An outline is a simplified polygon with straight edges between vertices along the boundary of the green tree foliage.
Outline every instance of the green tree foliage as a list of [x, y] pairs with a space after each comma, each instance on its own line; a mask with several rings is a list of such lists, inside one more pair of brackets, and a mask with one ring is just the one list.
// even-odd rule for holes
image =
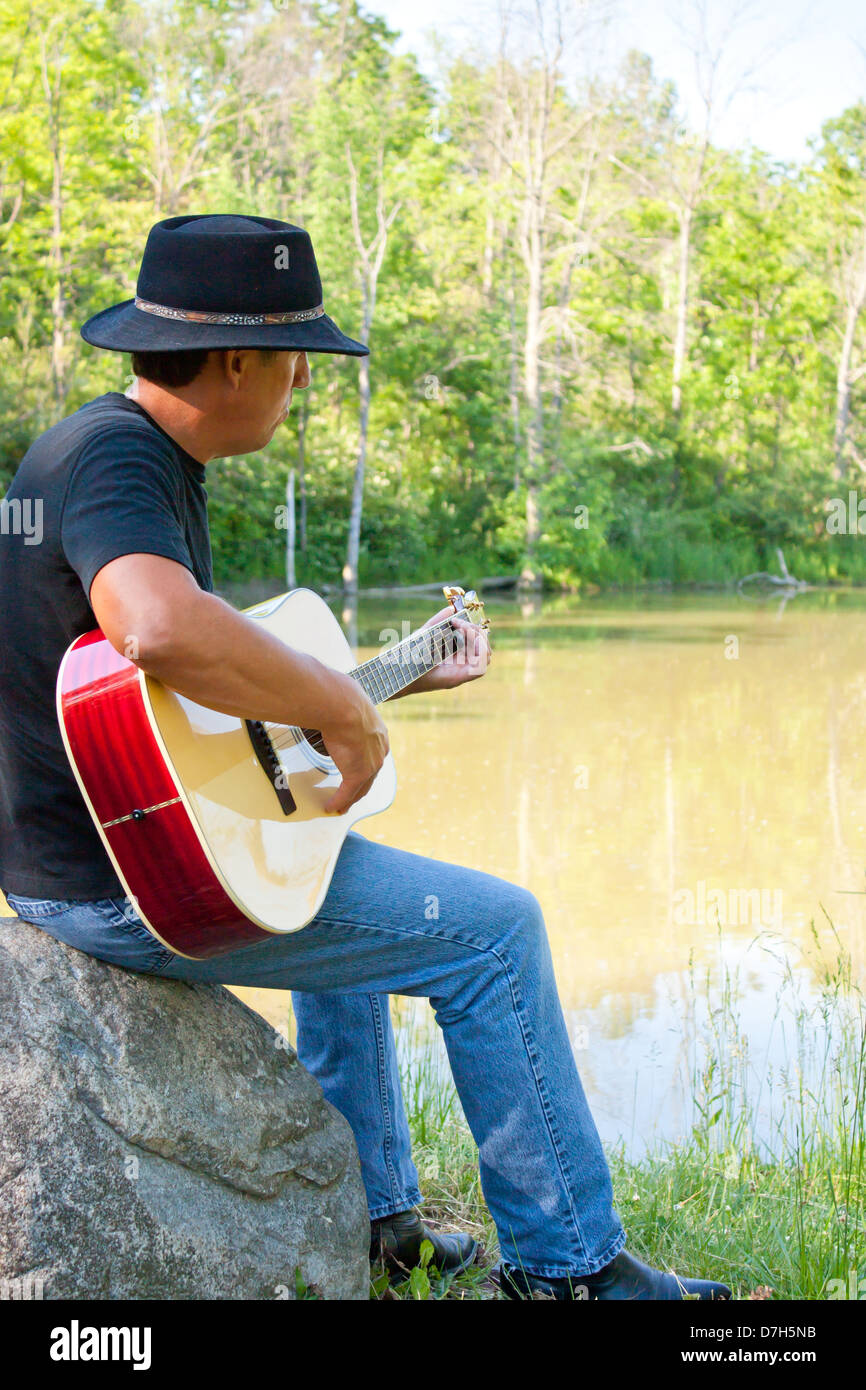
[[[380, 208], [393, 209], [370, 328], [370, 406], [359, 564], [361, 583], [408, 582], [531, 570], [551, 585], [724, 581], [772, 564], [780, 545], [792, 570], [810, 579], [866, 578], [858, 537], [827, 536], [827, 503], [858, 487], [866, 459], [866, 107], [856, 106], [825, 126], [804, 169], [704, 145], [681, 125], [675, 93], [638, 53], [607, 83], [577, 81], [550, 50], [465, 48], [445, 55], [436, 87], [396, 45], [396, 34], [349, 0], [0, 0], [0, 478], [8, 480], [33, 436], [98, 392], [125, 387], [129, 359], [88, 349], [77, 333], [87, 315], [131, 293], [145, 235], [154, 219], [188, 211], [270, 214], [308, 226], [317, 249], [329, 310], [350, 334], [362, 331], [366, 295], [350, 213], [351, 177], [357, 179], [359, 233], [371, 244]], [[297, 581], [315, 586], [341, 582], [360, 430], [358, 361], [314, 356], [311, 388], [266, 454], [211, 464], [208, 481], [219, 579], [282, 579], [286, 533], [279, 520], [291, 468], [301, 517]], [[688, 259], [683, 280], [683, 221], [688, 203]]]

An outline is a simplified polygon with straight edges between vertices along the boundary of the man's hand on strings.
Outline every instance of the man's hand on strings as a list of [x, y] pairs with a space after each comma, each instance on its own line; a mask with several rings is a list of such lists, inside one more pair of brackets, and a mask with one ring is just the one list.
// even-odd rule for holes
[[[400, 694], [405, 695], [452, 688], [484, 675], [491, 660], [491, 645], [488, 631], [455, 615], [449, 604], [432, 616], [419, 631], [433, 627], [451, 617], [451, 626], [459, 635], [460, 644], [455, 652], [426, 674], [408, 686]], [[430, 640], [435, 643], [437, 639], [435, 635]]]

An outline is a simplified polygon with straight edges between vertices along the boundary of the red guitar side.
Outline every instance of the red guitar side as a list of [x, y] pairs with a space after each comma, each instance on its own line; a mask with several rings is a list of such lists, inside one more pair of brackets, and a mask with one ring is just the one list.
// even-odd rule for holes
[[140, 671], [114, 649], [98, 630], [80, 637], [67, 652], [57, 681], [58, 714], [67, 749], [78, 783], [127, 894], [150, 932], [177, 953], [191, 958], [206, 958], [267, 938], [269, 934], [249, 920], [223, 889], [207, 857], [176, 782], [157, 743], [146, 708]]

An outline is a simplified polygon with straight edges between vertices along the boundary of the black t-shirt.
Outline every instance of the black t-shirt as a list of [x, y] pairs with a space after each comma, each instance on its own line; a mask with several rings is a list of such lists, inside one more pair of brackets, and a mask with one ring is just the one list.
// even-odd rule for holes
[[98, 626], [88, 600], [92, 581], [103, 565], [125, 554], [148, 553], [167, 557], [188, 567], [202, 589], [213, 590], [203, 465], [189, 455], [135, 402], [114, 391], [92, 401], [39, 437], [24, 456], [0, 511], [0, 889], [22, 896], [82, 900], [122, 895], [122, 889], [80, 793], [63, 746], [55, 706], [56, 679], [61, 659], [72, 640]]

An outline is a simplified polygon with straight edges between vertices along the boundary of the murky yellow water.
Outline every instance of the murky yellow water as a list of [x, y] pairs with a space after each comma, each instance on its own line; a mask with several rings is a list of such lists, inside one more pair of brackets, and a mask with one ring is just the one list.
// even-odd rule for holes
[[[813, 595], [761, 605], [729, 596], [488, 603], [495, 634], [495, 658], [488, 676], [459, 690], [397, 701], [386, 709], [399, 783], [394, 806], [358, 828], [370, 838], [507, 877], [534, 890], [545, 910], [561, 992], [586, 1087], [604, 1137], [641, 1148], [652, 1132], [674, 1135], [686, 1124], [679, 1093], [689, 1056], [688, 1009], [706, 1004], [687, 969], [725, 962], [743, 972], [743, 1021], [756, 1055], [781, 1064], [784, 1043], [772, 1029], [773, 1003], [786, 961], [798, 964], [797, 947], [808, 945], [810, 921], [828, 912], [863, 979], [866, 947], [866, 595]], [[438, 604], [414, 597], [361, 603], [356, 630], [360, 659], [373, 653], [383, 628], [420, 623]], [[265, 991], [240, 993], [285, 1028], [288, 999]]]
[[[812, 595], [759, 604], [727, 595], [487, 604], [495, 625], [495, 660], [486, 678], [455, 691], [403, 700], [386, 708], [400, 786], [392, 808], [358, 827], [370, 838], [507, 877], [532, 889], [544, 906], [562, 996], [586, 1090], [604, 1138], [640, 1150], [656, 1136], [676, 1136], [688, 1126], [684, 1083], [694, 1061], [691, 1018], [706, 1021], [719, 998], [707, 996], [703, 970], [740, 972], [740, 1024], [749, 1041], [757, 1080], [790, 1062], [790, 1031], [776, 1017], [776, 998], [787, 970], [808, 992], [809, 976], [798, 951], [811, 946], [810, 923], [829, 914], [862, 979], [866, 973], [866, 605], [866, 595]], [[431, 609], [414, 597], [395, 612], [384, 602], [360, 607], [360, 656], [371, 655], [381, 629], [420, 622]], [[260, 994], [254, 1001], [285, 1027], [285, 1001]], [[420, 1009], [407, 1001], [400, 1013], [417, 1028]]]

